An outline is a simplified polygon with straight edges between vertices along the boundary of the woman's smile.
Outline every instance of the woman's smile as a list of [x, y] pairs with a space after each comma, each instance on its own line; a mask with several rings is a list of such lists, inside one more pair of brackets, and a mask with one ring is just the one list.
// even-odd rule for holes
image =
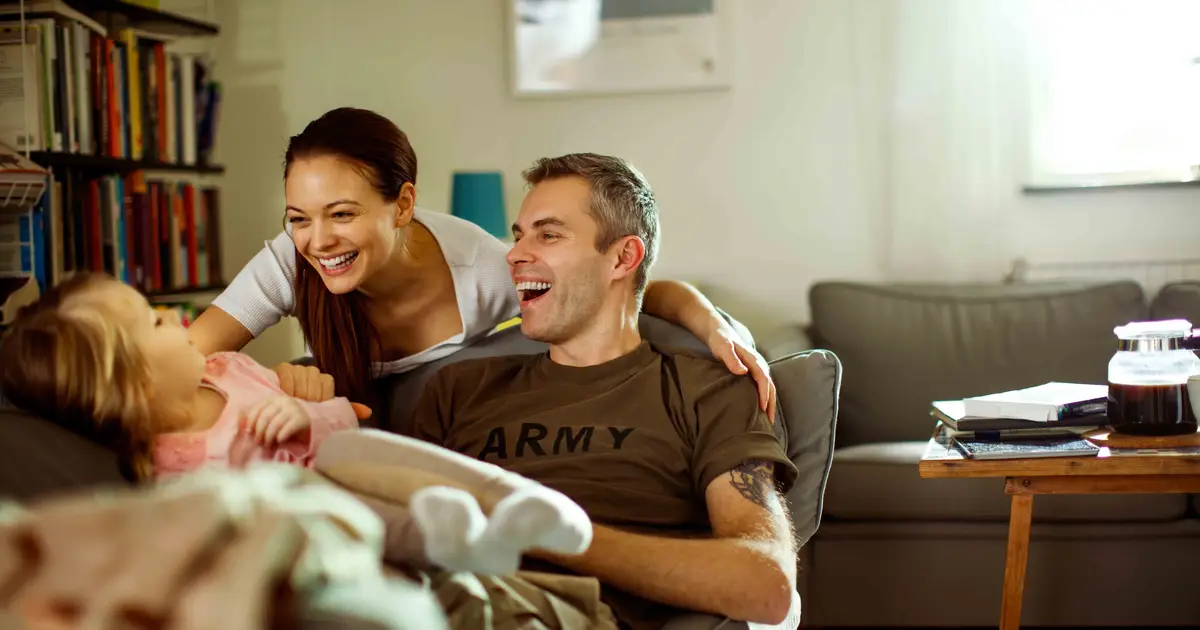
[[323, 273], [328, 276], [334, 276], [341, 275], [349, 271], [358, 257], [358, 251], [352, 251], [345, 253], [328, 257], [317, 257], [317, 260]]

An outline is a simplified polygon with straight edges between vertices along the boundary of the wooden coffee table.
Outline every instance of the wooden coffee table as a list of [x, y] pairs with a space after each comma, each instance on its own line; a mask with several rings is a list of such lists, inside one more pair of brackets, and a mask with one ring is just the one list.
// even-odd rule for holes
[[1005, 492], [1012, 496], [1000, 624], [1002, 630], [1019, 628], [1034, 495], [1042, 494], [1184, 493], [1200, 493], [1200, 455], [1112, 455], [1108, 448], [1102, 448], [1098, 456], [1085, 458], [1063, 457], [998, 460], [974, 460], [963, 457], [941, 430], [940, 424], [918, 465], [922, 478], [964, 478], [1005, 477]]

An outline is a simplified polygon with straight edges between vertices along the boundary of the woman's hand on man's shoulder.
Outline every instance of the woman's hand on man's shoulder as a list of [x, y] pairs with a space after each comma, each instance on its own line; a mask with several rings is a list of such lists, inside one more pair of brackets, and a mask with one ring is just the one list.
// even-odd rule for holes
[[334, 398], [334, 381], [332, 376], [321, 372], [314, 366], [299, 365], [285, 362], [277, 365], [272, 368], [279, 378], [281, 388], [285, 394], [313, 402], [322, 402]]

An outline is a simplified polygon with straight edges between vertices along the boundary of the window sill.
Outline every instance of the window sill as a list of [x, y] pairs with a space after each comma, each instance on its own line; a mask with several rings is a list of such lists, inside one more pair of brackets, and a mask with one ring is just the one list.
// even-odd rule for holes
[[1166, 188], [1200, 186], [1200, 164], [1187, 167], [1164, 168], [1136, 171], [1065, 175], [1045, 172], [1041, 177], [1033, 176], [1033, 182], [1024, 184], [1021, 191], [1026, 194], [1050, 193], [1138, 188]]
[[1022, 194], [1037, 194], [1073, 192], [1083, 192], [1124, 189], [1196, 187], [1200, 187], [1200, 179], [1195, 180], [1177, 181], [1142, 182], [1117, 183], [1071, 184], [1053, 185], [1049, 184], [1039, 185], [1023, 185]]

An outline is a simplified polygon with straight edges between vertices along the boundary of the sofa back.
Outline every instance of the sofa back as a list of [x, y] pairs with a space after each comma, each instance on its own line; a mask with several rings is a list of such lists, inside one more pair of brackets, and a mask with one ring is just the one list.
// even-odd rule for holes
[[1193, 326], [1200, 326], [1200, 281], [1181, 281], [1167, 284], [1161, 288], [1155, 296], [1151, 305], [1152, 317], [1156, 319], [1185, 319], [1191, 322]]
[[931, 401], [985, 394], [1037, 385], [1051, 380], [1090, 383], [1107, 383], [1107, 364], [1116, 348], [1113, 327], [1149, 317], [1144, 291], [1135, 282], [950, 285], [883, 285], [842, 282], [824, 282], [813, 285], [809, 293], [812, 316], [809, 334], [815, 346], [832, 350], [842, 361], [845, 372], [837, 439], [841, 447], [864, 443], [929, 439], [934, 423], [929, 414]]

